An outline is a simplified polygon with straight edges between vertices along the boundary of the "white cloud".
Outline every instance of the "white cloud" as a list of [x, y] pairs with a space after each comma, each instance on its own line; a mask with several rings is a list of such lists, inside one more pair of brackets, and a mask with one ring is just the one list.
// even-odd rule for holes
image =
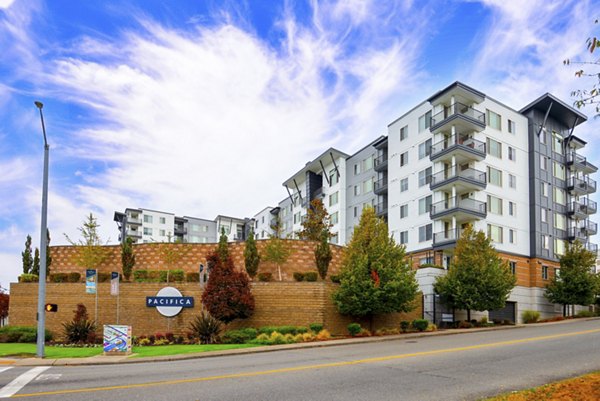
[[15, 0], [0, 0], [0, 9], [7, 9], [13, 4]]

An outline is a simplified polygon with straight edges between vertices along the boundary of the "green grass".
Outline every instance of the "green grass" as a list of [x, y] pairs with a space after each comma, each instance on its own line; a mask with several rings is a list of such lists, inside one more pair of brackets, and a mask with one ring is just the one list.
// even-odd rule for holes
[[[186, 354], [190, 353], [234, 349], [253, 347], [258, 346], [253, 344], [215, 344], [211, 345], [171, 345], [157, 346], [133, 347], [134, 357], [145, 357], [171, 355]], [[45, 346], [45, 357], [52, 359], [89, 357], [99, 355], [103, 352], [102, 347], [94, 348], [79, 348], [59, 347]], [[36, 344], [24, 343], [0, 343], [0, 357], [34, 357], [36, 354]]]

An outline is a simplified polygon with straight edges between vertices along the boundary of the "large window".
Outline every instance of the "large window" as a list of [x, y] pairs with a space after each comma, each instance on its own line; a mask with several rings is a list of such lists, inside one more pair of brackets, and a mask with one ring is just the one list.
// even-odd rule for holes
[[146, 235], [153, 235], [153, 233], [152, 228], [144, 227], [143, 230], [143, 234]]
[[333, 206], [337, 204], [338, 202], [338, 192], [332, 193], [334, 194], [329, 195], [329, 206]]
[[430, 110], [419, 118], [419, 132], [423, 131], [431, 126], [431, 121], [432, 113]]
[[365, 194], [372, 191], [373, 189], [373, 178], [370, 179], [363, 182], [363, 194]]
[[552, 133], [552, 149], [554, 152], [562, 154], [562, 136], [558, 133], [554, 131]]
[[421, 215], [429, 212], [431, 208], [432, 202], [432, 196], [430, 195], [423, 198], [419, 199], [419, 215]]
[[502, 147], [501, 143], [493, 139], [489, 138], [487, 138], [487, 153], [490, 155], [500, 158], [502, 158]]
[[427, 225], [419, 227], [419, 242], [422, 242], [427, 241], [432, 239], [432, 224], [427, 224]]
[[407, 163], [408, 165], [408, 150], [400, 155], [400, 165], [401, 167], [406, 165]]
[[562, 164], [558, 162], [554, 161], [553, 164], [553, 173], [554, 177], [559, 178], [557, 179], [565, 180], [566, 175], [565, 172], [565, 166]]
[[566, 205], [566, 195], [564, 190], [556, 187], [553, 188], [554, 196], [554, 202], [555, 202], [562, 205]]
[[555, 228], [562, 230], [566, 230], [566, 216], [562, 214], [556, 213], [554, 213], [554, 224]]
[[490, 127], [499, 130], [501, 130], [501, 116], [498, 114], [490, 110], [486, 110], [487, 124]]
[[419, 172], [419, 187], [421, 187], [431, 182], [432, 171], [432, 167], [429, 167]]
[[373, 164], [374, 158], [373, 156], [370, 156], [363, 160], [363, 171], [367, 171], [373, 168]]
[[487, 226], [488, 236], [491, 240], [497, 243], [502, 243], [503, 241], [503, 228], [499, 226], [488, 224]]
[[502, 199], [489, 195], [487, 197], [487, 206], [488, 212], [499, 215], [503, 215], [503, 203]]
[[429, 139], [424, 142], [420, 144], [418, 149], [419, 153], [419, 159], [421, 159], [425, 157], [430, 155], [431, 151], [432, 141], [432, 139]]
[[408, 190], [408, 178], [405, 178], [400, 181], [400, 192], [404, 192]]
[[557, 255], [564, 255], [566, 247], [565, 242], [564, 240], [558, 239], [555, 238], [554, 243], [554, 253]]
[[332, 169], [329, 174], [330, 182], [330, 186], [332, 186], [338, 183], [338, 176], [337, 171], [336, 169]]
[[408, 126], [405, 126], [400, 129], [400, 141], [401, 141], [405, 140], [408, 136]]
[[159, 224], [164, 224], [162, 225], [166, 224], [166, 218], [164, 217], [159, 217]]
[[144, 223], [148, 223], [152, 224], [153, 222], [153, 216], [149, 215], [144, 215], [143, 218]]
[[498, 186], [502, 187], [502, 171], [496, 169], [492, 167], [488, 166], [487, 169], [488, 183]]
[[334, 225], [338, 223], [338, 212], [334, 212], [336, 213], [332, 213], [330, 217], [330, 223]]

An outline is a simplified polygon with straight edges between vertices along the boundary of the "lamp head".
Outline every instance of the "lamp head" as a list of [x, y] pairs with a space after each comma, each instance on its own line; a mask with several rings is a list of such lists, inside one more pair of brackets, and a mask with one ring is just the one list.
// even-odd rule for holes
[[34, 103], [37, 108], [41, 110], [43, 107], [43, 103], [39, 102], [40, 101], [35, 101]]

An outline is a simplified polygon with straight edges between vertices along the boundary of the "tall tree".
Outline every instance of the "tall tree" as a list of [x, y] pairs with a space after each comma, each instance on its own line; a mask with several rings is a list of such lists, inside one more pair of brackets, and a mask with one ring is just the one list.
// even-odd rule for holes
[[22, 255], [23, 274], [30, 274], [32, 269], [33, 261], [31, 243], [32, 243], [31, 236], [27, 235], [24, 252], [23, 250]]
[[258, 252], [254, 235], [254, 231], [250, 231], [249, 237], [246, 241], [244, 252], [244, 257], [245, 267], [247, 272], [250, 277], [254, 277], [257, 273], [260, 260], [260, 256]]
[[563, 314], [566, 314], [566, 305], [589, 305], [594, 303], [597, 289], [597, 280], [592, 270], [596, 262], [596, 255], [592, 252], [587, 250], [578, 240], [573, 243], [568, 245], [565, 253], [560, 259], [560, 271], [555, 275], [547, 286], [545, 296], [551, 302], [563, 305]]
[[311, 201], [308, 209], [306, 218], [301, 222], [303, 229], [297, 233], [299, 238], [303, 240], [320, 241], [323, 232], [325, 231], [329, 237], [331, 236], [330, 229], [332, 225], [329, 219], [329, 215], [323, 204], [322, 200], [319, 197]]
[[289, 257], [292, 253], [291, 249], [286, 241], [278, 237], [273, 235], [268, 239], [264, 249], [264, 253], [263, 257], [265, 261], [275, 263], [277, 267], [278, 271], [278, 277], [279, 281], [282, 281], [281, 265], [282, 265], [287, 261]]
[[6, 318], [8, 317], [9, 305], [10, 299], [9, 294], [7, 294], [0, 288], [0, 327], [4, 326], [6, 322]]
[[97, 220], [91, 212], [78, 230], [81, 234], [82, 238], [76, 242], [64, 234], [68, 242], [72, 245], [77, 247], [78, 251], [76, 259], [76, 263], [81, 267], [88, 269], [96, 269], [104, 262], [108, 255], [103, 243], [98, 233], [99, 223], [98, 225]]
[[228, 238], [226, 234], [225, 235], [225, 231], [224, 227], [221, 227], [221, 232], [217, 248], [217, 253], [220, 259], [224, 262], [228, 259], [229, 255], [229, 251]]
[[30, 273], [39, 276], [40, 264], [40, 252], [38, 248], [36, 247], [34, 252], [34, 256], [31, 270]]
[[333, 257], [329, 242], [330, 234], [328, 230], [324, 228], [321, 233], [320, 241], [317, 245], [314, 252], [315, 256], [315, 260], [319, 274], [322, 279], [325, 279], [327, 275], [329, 265]]
[[134, 267], [136, 262], [135, 258], [135, 254], [133, 250], [133, 241], [131, 237], [127, 237], [121, 245], [121, 254], [122, 270], [124, 278], [129, 281]]
[[255, 301], [252, 294], [248, 278], [245, 273], [235, 270], [232, 259], [229, 257], [223, 261], [216, 252], [208, 257], [208, 263], [212, 265], [212, 270], [207, 283], [206, 288], [202, 295], [202, 302], [211, 316], [225, 323], [228, 323], [236, 319], [248, 318], [253, 314], [255, 306]]
[[438, 277], [434, 285], [435, 292], [440, 295], [442, 301], [449, 307], [467, 311], [467, 319], [470, 320], [472, 310], [480, 311], [500, 309], [504, 307], [512, 289], [516, 284], [516, 278], [511, 272], [507, 262], [502, 260], [493, 246], [490, 239], [481, 231], [476, 231], [469, 225], [457, 241], [454, 258], [446, 275]]
[[342, 264], [340, 275], [340, 287], [333, 295], [333, 300], [339, 312], [343, 314], [359, 317], [369, 317], [372, 330], [373, 315], [395, 312], [407, 312], [415, 308], [414, 299], [417, 293], [418, 285], [406, 259], [404, 246], [398, 245], [388, 234], [387, 224], [377, 217], [373, 208], [368, 207], [363, 210], [359, 224], [354, 230], [354, 234], [346, 250]]

